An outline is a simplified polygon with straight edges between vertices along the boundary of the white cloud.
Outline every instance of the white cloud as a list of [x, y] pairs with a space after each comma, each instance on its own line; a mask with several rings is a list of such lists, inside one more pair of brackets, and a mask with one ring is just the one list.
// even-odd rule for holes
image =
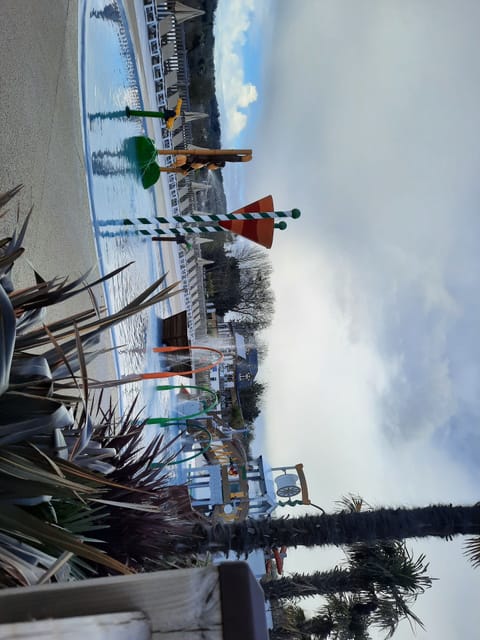
[[253, 0], [230, 0], [219, 2], [216, 13], [215, 34], [215, 62], [217, 94], [222, 115], [222, 125], [225, 144], [234, 139], [247, 126], [247, 115], [245, 111], [258, 97], [257, 88], [245, 79], [245, 74], [242, 54], [247, 32], [252, 29], [252, 22], [257, 18], [256, 29], [263, 13]]
[[[480, 4], [465, 0], [458, 6], [446, 1], [388, 3], [344, 1], [333, 3], [303, 0], [297, 3], [277, 1], [280, 17], [275, 24], [275, 44], [267, 61], [269, 84], [262, 99], [264, 115], [257, 130], [253, 161], [243, 168], [249, 200], [273, 192], [278, 210], [299, 207], [304, 215], [276, 238], [272, 251], [277, 309], [264, 376], [270, 384], [264, 417], [272, 465], [304, 462], [313, 500], [329, 508], [342, 492], [358, 491], [373, 503], [422, 504], [433, 502], [471, 502], [477, 499], [480, 440], [480, 344], [478, 340], [480, 271], [478, 192], [480, 109], [480, 47], [476, 27], [480, 19]], [[478, 617], [462, 597], [444, 595], [454, 589], [465, 595], [461, 575], [471, 584], [478, 577], [462, 559], [457, 547], [456, 564], [452, 554], [437, 574], [440, 579], [420, 606], [431, 637], [446, 638], [458, 635], [447, 620], [461, 620], [467, 631], [478, 627]], [[411, 637], [407, 627], [397, 637]]]
[[[472, 127], [480, 127], [480, 93], [472, 79], [479, 68], [473, 22], [442, 3], [433, 23], [428, 4], [404, 3], [401, 8], [378, 8], [375, 3], [336, 5], [304, 2], [292, 11], [285, 4], [285, 20], [277, 22], [277, 44], [270, 60], [271, 91], [266, 92], [265, 114], [254, 151], [254, 161], [245, 170], [254, 191], [273, 191], [280, 209], [300, 205], [305, 215], [277, 240], [281, 260], [289, 260], [293, 243], [323, 253], [334, 272], [334, 306], [341, 304], [349, 329], [349, 339], [364, 344], [367, 340], [387, 366], [395, 362], [396, 369], [384, 398], [376, 398], [384, 429], [405, 437], [426, 437], [443, 428], [457, 410], [460, 393], [455, 372], [469, 363], [470, 409], [480, 409], [480, 393], [472, 406], [480, 380], [476, 347], [464, 351], [461, 366], [459, 346], [467, 320], [474, 322], [480, 315], [474, 294], [479, 253], [467, 236], [480, 230], [476, 208], [479, 150], [471, 143]], [[313, 299], [321, 294], [313, 268], [302, 271], [289, 261], [291, 270], [310, 284], [309, 301], [295, 308], [307, 313]], [[285, 330], [289, 320], [279, 312]]]
[[244, 108], [248, 107], [248, 105], [257, 100], [258, 95], [256, 87], [250, 83], [244, 84], [239, 92], [238, 99], [238, 106]]
[[227, 138], [225, 139], [233, 138], [241, 132], [245, 127], [247, 123], [247, 116], [243, 113], [235, 109], [229, 113], [228, 120]]

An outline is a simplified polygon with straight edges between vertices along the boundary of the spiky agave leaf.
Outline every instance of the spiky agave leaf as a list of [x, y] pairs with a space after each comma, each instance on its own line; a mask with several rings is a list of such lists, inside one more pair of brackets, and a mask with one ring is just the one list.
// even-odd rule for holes
[[[27, 445], [21, 439], [11, 444], [6, 456], [0, 449], [0, 468], [4, 476], [22, 486], [22, 495], [49, 491], [53, 498], [43, 506], [55, 513], [55, 507], [67, 500], [78, 505], [83, 514], [76, 521], [77, 528], [95, 527], [95, 531], [111, 531], [113, 524], [125, 522], [125, 513], [136, 515], [137, 534], [146, 536], [141, 549], [133, 554], [135, 564], [142, 568], [144, 561], [156, 560], [161, 549], [170, 548], [161, 533], [180, 532], [169, 508], [172, 497], [163, 477], [149, 468], [151, 457], [160, 455], [163, 446], [161, 438], [147, 449], [147, 456], [142, 462], [136, 449], [141, 428], [138, 421], [121, 434], [123, 453], [119, 458], [120, 450], [95, 437], [96, 426], [87, 410], [90, 381], [86, 374], [87, 357], [83, 349], [98, 342], [98, 335], [115, 324], [171, 295], [177, 285], [172, 285], [154, 293], [165, 281], [161, 278], [113, 316], [99, 317], [99, 308], [93, 299], [94, 312], [83, 312], [53, 324], [51, 328], [24, 331], [17, 339], [14, 357], [19, 363], [14, 387], [9, 392], [12, 406], [15, 394], [24, 394], [30, 404], [31, 412], [29, 420], [23, 421], [18, 432], [23, 439], [28, 437], [36, 445], [26, 452]], [[42, 506], [22, 509], [7, 503], [0, 516], [0, 529], [12, 529], [25, 540], [81, 556], [96, 564], [119, 570], [122, 565], [85, 543], [87, 531], [81, 532], [84, 537], [79, 540], [68, 531], [35, 517], [32, 511]], [[11, 291], [14, 313], [25, 315], [25, 322], [18, 321], [19, 327], [31, 327], [38, 318], [37, 311], [39, 307], [59, 302], [84, 291], [93, 296], [91, 287], [108, 279], [104, 277], [90, 285], [84, 283], [86, 273], [78, 280], [57, 279], [45, 281], [35, 272], [36, 284], [20, 291]], [[52, 461], [46, 453], [56, 449], [55, 438], [62, 435], [65, 443], [73, 437], [78, 444], [71, 447], [81, 460], [90, 455], [98, 462], [101, 455], [115, 455], [117, 465], [127, 461], [134, 476], [126, 486], [114, 478], [108, 480], [67, 460]], [[60, 405], [64, 410], [63, 403], [81, 408], [82, 419], [77, 423], [70, 417], [67, 425], [58, 421], [45, 427], [45, 416], [52, 422], [51, 408]], [[10, 269], [23, 240], [28, 218], [18, 236], [4, 243], [0, 256], [7, 257], [3, 266], [5, 274]], [[62, 368], [71, 376], [70, 387], [78, 392], [69, 402], [52, 388], [56, 370]], [[30, 355], [25, 350], [46, 346], [54, 334], [54, 345], [44, 352], [45, 371], [40, 375], [40, 362], [27, 361]], [[7, 446], [14, 433], [5, 428], [0, 446]], [[95, 512], [89, 503], [89, 498], [107, 502]], [[128, 560], [132, 550], [121, 550], [117, 555], [124, 555]], [[39, 371], [32, 381], [29, 376], [35, 365]], [[76, 359], [73, 367], [71, 361], [72, 353]]]
[[[46, 569], [25, 561], [8, 548], [4, 541], [0, 539], [0, 586], [4, 587], [23, 586], [35, 585], [44, 573]], [[52, 559], [52, 563], [56, 561], [52, 556], [48, 556]]]
[[24, 249], [19, 247], [15, 251], [11, 252], [7, 255], [0, 256], [0, 273], [2, 273], [0, 280], [0, 284], [9, 292], [13, 290], [13, 285], [10, 280], [6, 274], [10, 272], [11, 268], [16, 260], [24, 253]]
[[[17, 241], [14, 234], [12, 237], [4, 238], [0, 241], [0, 284], [8, 294], [14, 289], [13, 284], [9, 276], [13, 265], [16, 259], [23, 254], [24, 250], [21, 246], [21, 240]], [[8, 203], [23, 187], [23, 185], [19, 185], [6, 192], [0, 193], [0, 209]], [[4, 216], [7, 212], [0, 212], [0, 218]]]
[[17, 233], [16, 229], [10, 241], [5, 248], [5, 255], [10, 255], [16, 252], [20, 248], [23, 243], [29, 222], [31, 216], [33, 212], [33, 205], [27, 213], [18, 233]]
[[[152, 462], [163, 458], [166, 465], [170, 459], [168, 452], [171, 443], [165, 443], [165, 437], [160, 434], [145, 447], [142, 430], [146, 420], [140, 418], [140, 413], [135, 414], [135, 402], [112, 432], [110, 425], [115, 421], [113, 415], [114, 407], [106, 408], [94, 403], [93, 398], [90, 407], [96, 426], [93, 437], [101, 446], [116, 449], [117, 453], [113, 461], [115, 470], [109, 475], [109, 479], [130, 487], [134, 492], [111, 488], [100, 499], [120, 503], [127, 503], [121, 508], [113, 508], [104, 512], [104, 521], [110, 525], [101, 535], [111, 555], [139, 569], [163, 567], [163, 558], [172, 553], [176, 544], [191, 527], [184, 524], [193, 517], [187, 489], [169, 487], [166, 475], [151, 468]], [[128, 505], [137, 505], [142, 503], [148, 512], [140, 513], [136, 507], [133, 511]], [[139, 499], [135, 491], [146, 491]]]
[[[164, 520], [164, 528], [168, 526], [165, 522], [168, 520], [159, 503], [155, 505], [154, 496], [146, 490], [131, 488], [110, 481], [96, 474], [79, 469], [70, 462], [61, 460], [53, 461], [36, 449], [31, 447], [31, 459], [29, 460], [15, 453], [0, 452], [0, 478], [3, 471], [13, 476], [17, 483], [16, 491], [18, 495], [18, 482], [28, 481], [27, 491], [32, 492], [44, 490], [54, 496], [50, 507], [55, 515], [53, 522], [57, 522], [58, 505], [69, 503], [76, 506], [76, 517], [69, 520], [65, 517], [61, 524], [68, 527], [73, 526], [77, 534], [81, 534], [81, 549], [78, 540], [71, 532], [48, 524], [43, 516], [40, 520], [35, 515], [37, 507], [30, 514], [21, 509], [12, 510], [13, 504], [2, 504], [0, 520], [0, 529], [14, 533], [37, 544], [42, 544], [46, 547], [70, 552], [85, 558], [97, 565], [126, 573], [126, 568], [116, 559], [120, 554], [112, 547], [113, 552], [107, 556], [97, 548], [84, 544], [90, 541], [104, 545], [105, 538], [108, 542], [108, 536], [98, 535], [93, 539], [87, 535], [92, 531], [100, 531], [110, 526], [112, 517], [107, 511], [118, 512], [128, 509], [140, 512], [142, 517], [154, 515]], [[128, 496], [128, 503], [104, 499], [102, 493], [107, 487]], [[79, 495], [89, 502], [103, 505], [100, 509], [78, 500]], [[43, 461], [44, 466], [31, 464], [39, 459]], [[132, 499], [132, 495], [137, 495], [138, 503]]]
[[[171, 555], [174, 549], [174, 543], [184, 535], [183, 523], [191, 514], [189, 501], [182, 502], [175, 493], [175, 489], [167, 486], [165, 478], [158, 474], [156, 478], [148, 466], [151, 455], [155, 455], [161, 442], [147, 448], [147, 457], [144, 461], [135, 446], [138, 433], [135, 425], [124, 426], [124, 433], [118, 438], [108, 438], [108, 444], [112, 446], [112, 441], [122, 442], [126, 458], [132, 465], [121, 468], [119, 459], [115, 460], [115, 470], [109, 477], [108, 489], [99, 499], [99, 504], [104, 504], [104, 508], [95, 519], [96, 525], [105, 528], [96, 532], [96, 538], [101, 540], [110, 555], [140, 570], [162, 567], [164, 555]], [[90, 513], [90, 498], [84, 507], [79, 505], [79, 509]], [[60, 468], [68, 467], [70, 463], [63, 461], [58, 461]], [[119, 479], [125, 480], [125, 485], [115, 483], [109, 480]], [[131, 428], [132, 440], [126, 442]]]
[[24, 251], [22, 245], [24, 237], [33, 208], [31, 208], [27, 215], [21, 228], [18, 234], [14, 233], [7, 243], [3, 243], [0, 255], [0, 283], [9, 294], [13, 291], [13, 285], [9, 275], [15, 261]]
[[23, 184], [19, 184], [7, 191], [0, 193], [0, 209], [2, 208], [12, 199], [23, 189]]
[[77, 415], [78, 420], [72, 423], [69, 428], [60, 433], [57, 428], [56, 433], [58, 438], [62, 438], [62, 447], [65, 451], [62, 457], [67, 457], [78, 465], [104, 474], [108, 474], [114, 471], [114, 466], [104, 461], [105, 458], [112, 458], [116, 453], [116, 449], [103, 447], [97, 442], [91, 440], [94, 430], [93, 421], [87, 409], [89, 393], [89, 381], [87, 373], [87, 365], [78, 331], [76, 331], [78, 368], [80, 375], [77, 377], [61, 346], [46, 327], [47, 333], [63, 361], [65, 367], [74, 383], [78, 393], [75, 399], [75, 406], [82, 410]]
[[[71, 379], [69, 372], [69, 370], [76, 372], [80, 370], [80, 360], [77, 354], [73, 353], [68, 357], [69, 367], [59, 364], [55, 369], [52, 375], [52, 377], [55, 383], [55, 388], [58, 389], [66, 388], [71, 390], [72, 386], [71, 384], [64, 384], [64, 381]], [[83, 349], [83, 356], [86, 366], [90, 365], [93, 361], [103, 355], [116, 351], [118, 347], [107, 347], [105, 348], [97, 348], [87, 351]], [[89, 385], [95, 384], [95, 388], [98, 388], [97, 381], [89, 378]]]
[[0, 284], [0, 395], [4, 393], [8, 386], [15, 342], [15, 323], [16, 323], [14, 311], [9, 299], [3, 287]]
[[[136, 298], [137, 304], [132, 306], [133, 302], [128, 304], [118, 312], [77, 326], [84, 342], [88, 340], [125, 319], [147, 308], [164, 300], [174, 293], [178, 283], [174, 283], [169, 286], [164, 288], [158, 293], [149, 297], [151, 291], [157, 289], [164, 281], [166, 276], [162, 276]], [[21, 349], [45, 346], [50, 342], [50, 337], [40, 330], [18, 337], [16, 348]], [[64, 351], [68, 354], [75, 349], [76, 343], [74, 336], [75, 332], [73, 324], [55, 336], [58, 341], [62, 343]], [[49, 350], [44, 355], [49, 359], [53, 357], [55, 363], [55, 351]]]
[[[124, 309], [117, 313], [107, 317], [77, 328], [80, 335], [84, 347], [97, 342], [101, 333], [110, 328], [117, 323], [161, 301], [170, 296], [177, 284], [178, 283], [174, 283], [135, 308]], [[55, 347], [43, 353], [53, 371], [59, 366], [64, 364], [65, 356], [69, 358], [77, 347], [78, 341], [74, 327], [67, 336], [63, 335], [63, 338], [73, 334], [74, 338], [61, 343], [64, 356], [60, 357], [58, 354], [58, 348]], [[108, 386], [124, 384], [129, 381], [125, 377], [121, 380], [109, 381], [106, 383], [92, 383], [92, 387]], [[41, 339], [37, 341], [36, 346], [44, 345], [45, 340]], [[164, 280], [161, 277], [157, 282], [157, 285]], [[56, 340], [59, 341], [59, 336], [55, 336]], [[67, 382], [63, 385], [68, 387]], [[136, 379], [140, 376], [133, 376]], [[51, 336], [46, 339], [50, 340]]]
[[57, 278], [47, 281], [42, 279], [36, 273], [37, 279], [36, 284], [21, 290], [12, 292], [11, 297], [12, 305], [16, 308], [27, 310], [50, 306], [64, 301], [76, 295], [89, 290], [96, 285], [104, 283], [117, 275], [130, 266], [132, 262], [120, 267], [90, 283], [85, 284], [86, 279], [93, 269], [90, 269], [76, 279], [71, 280], [67, 278]]
[[[172, 295], [176, 295], [179, 291], [175, 289], [179, 283], [175, 282], [161, 290], [161, 291], [147, 299], [143, 302], [132, 308], [130, 304], [116, 313], [101, 319], [99, 321], [91, 323], [86, 327], [81, 328], [82, 338], [86, 330], [93, 329], [93, 334], [103, 331], [107, 328], [109, 328], [135, 314], [145, 310], [152, 306], [161, 302], [168, 298]], [[165, 277], [163, 275], [154, 285], [156, 289], [163, 281]], [[92, 333], [88, 332], [86, 337], [90, 337]]]
[[46, 327], [46, 331], [62, 359], [74, 382], [79, 394], [79, 402], [84, 409], [85, 416], [85, 420], [82, 426], [79, 430], [79, 436], [76, 440], [69, 454], [69, 459], [73, 460], [88, 446], [93, 430], [92, 422], [90, 417], [86, 412], [86, 408], [88, 400], [88, 380], [82, 345], [78, 332], [75, 324], [75, 332], [77, 343], [77, 348], [78, 360], [81, 377], [81, 382], [78, 381], [68, 359], [55, 338]]
[[[42, 307], [34, 310], [23, 311], [22, 315], [17, 320], [17, 335], [19, 339], [27, 333], [34, 342], [34, 334], [42, 336], [44, 332], [43, 327], [46, 317], [46, 309]], [[52, 332], [59, 331], [75, 323], [79, 324], [90, 320], [98, 314], [94, 309], [88, 309], [73, 314], [55, 322], [49, 323], [49, 327]], [[43, 326], [34, 330], [34, 326]], [[29, 348], [24, 346], [23, 348]]]
[[[39, 436], [51, 435], [57, 429], [61, 429], [68, 428], [72, 423], [72, 417], [67, 407], [59, 403], [46, 398], [39, 397], [35, 397], [37, 407], [39, 407], [42, 400], [51, 407], [51, 411], [49, 412], [42, 409], [23, 420], [11, 421], [6, 424], [0, 425], [0, 447], [11, 445], [26, 440], [34, 439]], [[14, 396], [18, 402], [18, 398], [27, 399], [27, 394], [12, 393], [6, 394], [11, 400]], [[16, 410], [13, 403], [8, 406], [13, 413]], [[2, 411], [7, 408], [7, 403], [1, 402]]]
[[28, 388], [32, 386], [39, 387], [40, 383], [46, 387], [46, 391], [43, 395], [49, 394], [52, 389], [52, 375], [47, 360], [41, 356], [26, 354], [17, 354], [12, 361], [10, 373], [9, 387], [21, 391], [23, 390], [28, 392]]

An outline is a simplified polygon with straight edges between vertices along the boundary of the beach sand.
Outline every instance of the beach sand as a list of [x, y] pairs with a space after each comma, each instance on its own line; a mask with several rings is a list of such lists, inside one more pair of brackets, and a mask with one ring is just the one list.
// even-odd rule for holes
[[[93, 267], [90, 281], [99, 275], [95, 245], [90, 215], [84, 160], [78, 78], [78, 3], [74, 0], [1, 0], [0, 5], [0, 23], [2, 27], [0, 46], [0, 128], [2, 135], [0, 150], [0, 193], [22, 182], [24, 189], [9, 206], [9, 215], [0, 220], [0, 237], [11, 234], [16, 225], [18, 204], [21, 221], [33, 205], [33, 211], [24, 243], [26, 257], [18, 259], [13, 272], [14, 285], [20, 287], [33, 283], [33, 266], [45, 279], [68, 276], [75, 278]], [[47, 323], [91, 306], [88, 293], [47, 310]], [[112, 354], [98, 357], [89, 368], [89, 374], [96, 379], [114, 379], [116, 375]], [[127, 0], [126, 7], [136, 54], [143, 54], [140, 39], [135, 11], [143, 11], [142, 4]], [[176, 247], [163, 242], [162, 249], [169, 284], [178, 280], [175, 257]], [[156, 189], [159, 215], [163, 215], [165, 204], [164, 194], [160, 183]], [[148, 102], [148, 82], [141, 67], [139, 73], [142, 90]], [[183, 295], [171, 298], [174, 313], [183, 308]], [[102, 286], [94, 290], [100, 304], [104, 303]], [[109, 333], [104, 337], [102, 346], [111, 346]], [[156, 137], [148, 122], [150, 137]]]
[[[25, 188], [9, 207], [10, 215], [0, 220], [0, 236], [10, 235], [15, 226], [18, 203], [21, 221], [33, 205], [33, 212], [24, 243], [26, 259], [21, 258], [14, 267], [13, 278], [16, 287], [33, 283], [32, 265], [45, 279], [68, 275], [75, 278], [94, 266], [90, 280], [98, 275], [97, 260], [88, 202], [80, 114], [78, 79], [78, 41], [77, 37], [78, 5], [74, 0], [1, 0], [0, 5], [0, 23], [2, 27], [0, 47], [0, 128], [2, 139], [0, 147], [0, 192], [22, 183]], [[49, 308], [46, 322], [92, 306], [86, 294], [65, 302], [59, 309]], [[109, 355], [99, 357], [88, 371], [94, 378], [109, 379], [116, 377], [113, 358]], [[103, 291], [99, 286], [95, 291], [101, 304]], [[104, 347], [110, 342], [107, 334]]]

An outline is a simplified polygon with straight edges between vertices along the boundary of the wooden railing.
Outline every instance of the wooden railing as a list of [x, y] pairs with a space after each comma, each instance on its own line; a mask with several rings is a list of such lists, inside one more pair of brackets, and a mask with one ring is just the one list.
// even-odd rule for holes
[[15, 638], [30, 640], [49, 637], [70, 640], [166, 640], [268, 640], [263, 592], [246, 563], [233, 562], [202, 568], [168, 571], [128, 576], [99, 578], [67, 583], [0, 590], [0, 640]]

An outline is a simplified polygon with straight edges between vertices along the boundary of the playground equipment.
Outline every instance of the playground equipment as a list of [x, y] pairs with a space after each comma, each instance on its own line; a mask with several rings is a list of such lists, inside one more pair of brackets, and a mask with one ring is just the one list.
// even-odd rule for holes
[[146, 424], [152, 424], [167, 425], [170, 423], [194, 418], [204, 414], [214, 409], [218, 402], [217, 394], [211, 388], [194, 385], [185, 385], [164, 385], [156, 386], [156, 391], [168, 391], [178, 389], [182, 392], [190, 389], [201, 392], [210, 396], [211, 401], [209, 405], [201, 402], [201, 409], [189, 414], [187, 414], [175, 417], [160, 417], [147, 419]]
[[[220, 149], [157, 149], [154, 140], [144, 136], [135, 136], [133, 140], [137, 164], [141, 174], [143, 188], [148, 189], [158, 181], [161, 172], [169, 172], [180, 173], [184, 175], [201, 168], [212, 170], [219, 169], [227, 162], [244, 162], [252, 159], [252, 150], [248, 149], [235, 150], [231, 149], [224, 150]], [[160, 167], [156, 161], [158, 154], [177, 157], [172, 165]]]
[[133, 140], [138, 168], [141, 174], [142, 186], [147, 189], [154, 185], [160, 179], [160, 168], [156, 161], [157, 154], [154, 142], [150, 139], [143, 136], [136, 136]]
[[199, 351], [203, 351], [207, 353], [213, 353], [218, 356], [216, 360], [211, 363], [197, 367], [193, 367], [190, 360], [189, 368], [180, 370], [155, 372], [139, 374], [140, 379], [157, 379], [173, 377], [177, 375], [184, 376], [189, 376], [212, 369], [223, 361], [224, 357], [223, 353], [220, 351], [211, 347], [203, 346], [170, 346], [153, 348], [154, 353], [173, 354], [181, 352]]
[[137, 116], [138, 117], [147, 117], [160, 118], [164, 120], [166, 125], [167, 129], [171, 130], [174, 125], [175, 119], [179, 117], [181, 113], [182, 100], [183, 99], [179, 98], [176, 105], [175, 109], [166, 109], [163, 111], [156, 111], [134, 110], [127, 106], [125, 110], [127, 117]]
[[[284, 507], [291, 506], [297, 506], [301, 505], [312, 506], [324, 512], [323, 508], [313, 503], [310, 499], [306, 479], [303, 468], [303, 464], [300, 463], [293, 466], [272, 468], [272, 472], [280, 471], [284, 472], [275, 478], [276, 490], [277, 496], [289, 499], [285, 501], [278, 501], [278, 506]], [[292, 500], [291, 498], [301, 493], [301, 500]], [[291, 473], [294, 469], [297, 473]], [[298, 486], [297, 481], [301, 484]]]

